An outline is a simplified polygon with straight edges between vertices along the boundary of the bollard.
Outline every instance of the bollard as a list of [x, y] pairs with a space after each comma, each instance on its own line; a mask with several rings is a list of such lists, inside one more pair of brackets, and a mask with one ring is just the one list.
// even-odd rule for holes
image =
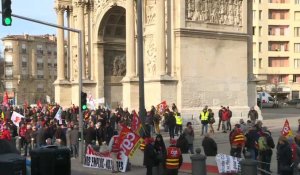
[[206, 156], [201, 154], [201, 150], [202, 149], [198, 148], [195, 150], [196, 154], [190, 156], [190, 158], [192, 162], [192, 175], [205, 175], [207, 174], [206, 167]]
[[20, 141], [21, 137], [17, 136], [15, 138], [16, 149], [21, 152], [21, 148]]
[[256, 160], [251, 159], [251, 154], [248, 152], [246, 152], [245, 155], [245, 159], [244, 159], [240, 161], [241, 169], [241, 174], [244, 175], [252, 175], [257, 174], [257, 168], [258, 164]]

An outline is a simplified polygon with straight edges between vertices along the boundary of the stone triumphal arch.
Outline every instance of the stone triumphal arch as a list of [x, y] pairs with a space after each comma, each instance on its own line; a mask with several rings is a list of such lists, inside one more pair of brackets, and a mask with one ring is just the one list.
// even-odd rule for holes
[[[252, 74], [252, 48], [251, 31], [252, 27], [251, 14], [252, 5], [250, 1], [242, 0], [144, 0], [143, 9], [144, 41], [145, 102], [147, 108], [164, 100], [170, 103], [176, 103], [179, 109], [186, 114], [196, 114], [205, 105], [215, 108], [225, 105], [231, 106], [236, 117], [246, 116], [248, 109], [256, 103], [255, 84]], [[56, 0], [55, 7], [57, 13], [58, 25], [66, 25], [83, 31], [84, 35], [83, 41], [84, 45], [82, 49], [84, 55], [82, 59], [83, 63], [82, 68], [83, 90], [97, 99], [104, 97], [106, 103], [115, 108], [119, 103], [124, 107], [129, 107], [129, 109], [138, 108], [138, 85], [136, 29], [136, 5], [134, 0]], [[55, 91], [56, 101], [64, 106], [78, 103], [78, 41], [77, 34], [58, 30], [57, 40], [58, 66], [58, 77], [55, 83]], [[63, 54], [65, 39], [68, 43], [68, 55]]]

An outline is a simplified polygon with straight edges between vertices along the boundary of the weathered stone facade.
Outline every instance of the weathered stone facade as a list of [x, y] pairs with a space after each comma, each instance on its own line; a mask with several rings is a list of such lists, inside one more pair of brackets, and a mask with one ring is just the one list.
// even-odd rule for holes
[[[205, 104], [214, 109], [218, 109], [222, 105], [230, 106], [234, 113], [234, 117], [246, 117], [249, 107], [256, 105], [255, 83], [251, 81], [252, 74], [251, 13], [252, 3], [244, 0], [181, 0], [176, 2], [169, 0], [144, 0], [144, 64], [145, 86], [145, 98], [146, 108], [165, 100], [169, 103], [176, 103], [179, 109], [188, 116], [197, 115]], [[136, 23], [135, 0], [56, 0], [56, 9], [64, 9], [67, 13], [67, 22], [69, 27], [82, 30], [84, 34], [83, 62], [82, 69], [84, 91], [90, 94], [95, 98], [105, 97], [106, 102], [113, 107], [121, 104], [121, 106], [138, 109], [138, 78], [136, 46]], [[71, 103], [78, 104], [78, 42], [77, 34], [69, 33], [71, 66], [70, 71], [70, 80], [60, 79], [56, 83], [56, 100], [65, 106]], [[58, 66], [58, 75], [65, 68]], [[58, 12], [58, 21], [62, 25], [61, 17]], [[58, 58], [58, 64], [65, 58]]]

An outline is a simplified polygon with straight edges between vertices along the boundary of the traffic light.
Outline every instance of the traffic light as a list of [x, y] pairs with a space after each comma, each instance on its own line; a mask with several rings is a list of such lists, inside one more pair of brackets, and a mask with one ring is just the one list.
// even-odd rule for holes
[[81, 106], [82, 110], [86, 110], [87, 108], [87, 93], [83, 92], [81, 92]]
[[12, 22], [12, 18], [11, 16], [12, 12], [11, 7], [11, 0], [1, 0], [2, 2], [2, 25], [7, 26], [11, 26]]

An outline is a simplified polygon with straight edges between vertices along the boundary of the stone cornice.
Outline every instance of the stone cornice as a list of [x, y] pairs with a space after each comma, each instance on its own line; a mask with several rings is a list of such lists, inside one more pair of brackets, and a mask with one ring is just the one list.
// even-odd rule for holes
[[174, 29], [175, 36], [186, 37], [194, 37], [209, 38], [213, 38], [228, 39], [243, 40], [247, 40], [248, 37], [253, 37], [245, 33], [230, 32], [216, 31], [212, 31], [195, 29], [181, 28], [177, 28], [179, 29]]

